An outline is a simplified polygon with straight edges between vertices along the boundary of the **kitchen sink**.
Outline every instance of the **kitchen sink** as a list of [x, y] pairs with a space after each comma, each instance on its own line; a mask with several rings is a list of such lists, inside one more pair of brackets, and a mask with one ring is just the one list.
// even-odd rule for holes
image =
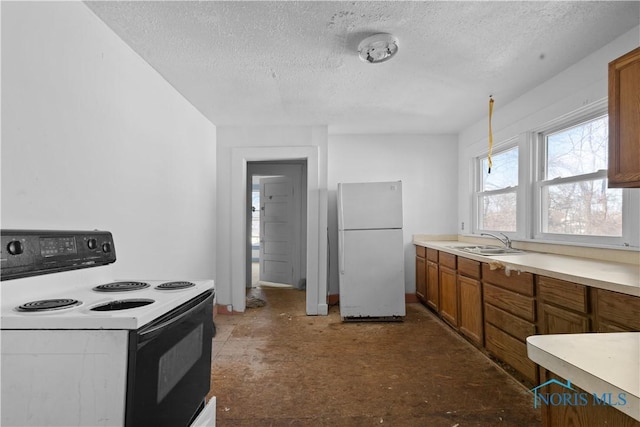
[[456, 247], [452, 246], [451, 248], [466, 252], [482, 255], [490, 256], [494, 255], [521, 254], [525, 252], [523, 251], [511, 248], [495, 246], [477, 245], [472, 245], [474, 246]]

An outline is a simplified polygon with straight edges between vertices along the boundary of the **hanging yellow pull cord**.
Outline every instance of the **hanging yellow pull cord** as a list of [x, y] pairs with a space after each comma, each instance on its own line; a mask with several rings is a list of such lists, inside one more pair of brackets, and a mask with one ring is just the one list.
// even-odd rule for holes
[[488, 142], [489, 146], [488, 151], [488, 173], [490, 174], [492, 166], [492, 158], [491, 160], [493, 143], [492, 124], [492, 118], [494, 101], [492, 97], [492, 95], [490, 95], [489, 106], [489, 131]]

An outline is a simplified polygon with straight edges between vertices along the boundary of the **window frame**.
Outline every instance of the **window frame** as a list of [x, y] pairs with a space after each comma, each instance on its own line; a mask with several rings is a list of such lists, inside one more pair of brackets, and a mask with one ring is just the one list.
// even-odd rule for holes
[[543, 201], [543, 188], [557, 185], [601, 179], [607, 181], [607, 169], [601, 169], [594, 172], [566, 177], [546, 179], [545, 174], [547, 151], [546, 137], [550, 135], [608, 115], [607, 107], [602, 105], [597, 108], [593, 108], [580, 114], [576, 114], [569, 117], [561, 118], [551, 125], [540, 128], [533, 133], [534, 149], [532, 160], [535, 164], [535, 173], [532, 179], [534, 206], [532, 218], [532, 237], [534, 241], [556, 242], [568, 244], [586, 244], [596, 246], [626, 246], [625, 241], [627, 235], [629, 219], [627, 206], [630, 202], [628, 192], [622, 191], [622, 225], [621, 236], [607, 236], [554, 233], [545, 232], [543, 226], [545, 219]]
[[[607, 97], [550, 121], [540, 126], [526, 129], [514, 136], [502, 138], [502, 142], [494, 145], [494, 153], [499, 153], [518, 146], [518, 181], [516, 201], [516, 232], [504, 232], [513, 240], [534, 243], [601, 248], [629, 249], [638, 252], [640, 245], [640, 189], [622, 188], [622, 236], [588, 236], [569, 234], [542, 233], [542, 193], [539, 183], [540, 177], [544, 176], [541, 169], [545, 153], [540, 152], [546, 148], [541, 135], [559, 131], [598, 117], [608, 115], [608, 104]], [[486, 158], [488, 154], [486, 144], [484, 149], [471, 154], [470, 161], [470, 180], [471, 234], [476, 236], [483, 232], [494, 232], [500, 230], [490, 230], [480, 229], [481, 219], [480, 191], [482, 180], [481, 159]], [[596, 172], [575, 176], [568, 179], [580, 180], [598, 178], [608, 179], [605, 169]], [[548, 183], [556, 183], [553, 178]]]

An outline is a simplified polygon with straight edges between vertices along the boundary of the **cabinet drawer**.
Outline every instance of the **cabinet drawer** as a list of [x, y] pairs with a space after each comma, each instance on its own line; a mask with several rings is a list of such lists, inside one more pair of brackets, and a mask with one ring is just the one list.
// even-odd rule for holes
[[485, 345], [487, 350], [494, 355], [514, 368], [533, 383], [537, 383], [537, 365], [528, 358], [526, 344], [520, 341], [492, 325], [485, 323]]
[[616, 324], [610, 323], [605, 320], [601, 320], [598, 324], [598, 330], [595, 332], [605, 332], [603, 333], [612, 332], [633, 332], [635, 331], [630, 328], [621, 326]]
[[518, 294], [502, 288], [485, 283], [483, 287], [484, 291], [484, 301], [508, 312], [531, 322], [535, 322], [535, 302], [534, 298]]
[[601, 318], [609, 320], [633, 331], [640, 331], [640, 297], [633, 296], [605, 290], [601, 289], [597, 289], [597, 315], [599, 320]]
[[484, 282], [491, 283], [524, 295], [534, 296], [534, 289], [533, 274], [524, 272], [520, 273], [512, 271], [510, 276], [506, 275], [504, 270], [491, 270], [488, 263], [482, 263], [482, 278]]
[[548, 277], [541, 276], [537, 276], [538, 288], [538, 298], [543, 301], [583, 313], [588, 313], [587, 287], [582, 285]]
[[426, 249], [425, 247], [416, 245], [416, 256], [423, 258], [427, 257], [426, 256]]
[[428, 248], [426, 248], [426, 255], [427, 259], [436, 263], [438, 262], [438, 251], [434, 249]]
[[457, 264], [458, 262], [458, 273], [462, 275], [470, 277], [479, 279], [481, 270], [480, 266], [480, 262], [466, 258], [462, 257], [458, 257]]
[[503, 310], [489, 304], [485, 304], [485, 322], [490, 323], [524, 342], [528, 336], [535, 335], [536, 331], [536, 326], [532, 323], [526, 321]]
[[585, 315], [565, 310], [565, 309], [546, 304], [541, 304], [540, 309], [540, 315], [541, 333], [544, 334], [586, 333], [590, 331], [590, 319]]
[[450, 268], [454, 270], [456, 269], [456, 256], [445, 252], [440, 252], [439, 255], [439, 264], [446, 267]]

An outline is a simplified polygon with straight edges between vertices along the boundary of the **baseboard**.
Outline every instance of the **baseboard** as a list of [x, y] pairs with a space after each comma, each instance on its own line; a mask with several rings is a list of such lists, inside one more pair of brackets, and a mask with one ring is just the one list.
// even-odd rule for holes
[[217, 315], [231, 315], [241, 313], [233, 310], [231, 305], [225, 305], [218, 304], [214, 305], [214, 316]]
[[416, 294], [414, 293], [409, 293], [405, 294], [405, 303], [415, 303], [419, 302], [419, 300]]

